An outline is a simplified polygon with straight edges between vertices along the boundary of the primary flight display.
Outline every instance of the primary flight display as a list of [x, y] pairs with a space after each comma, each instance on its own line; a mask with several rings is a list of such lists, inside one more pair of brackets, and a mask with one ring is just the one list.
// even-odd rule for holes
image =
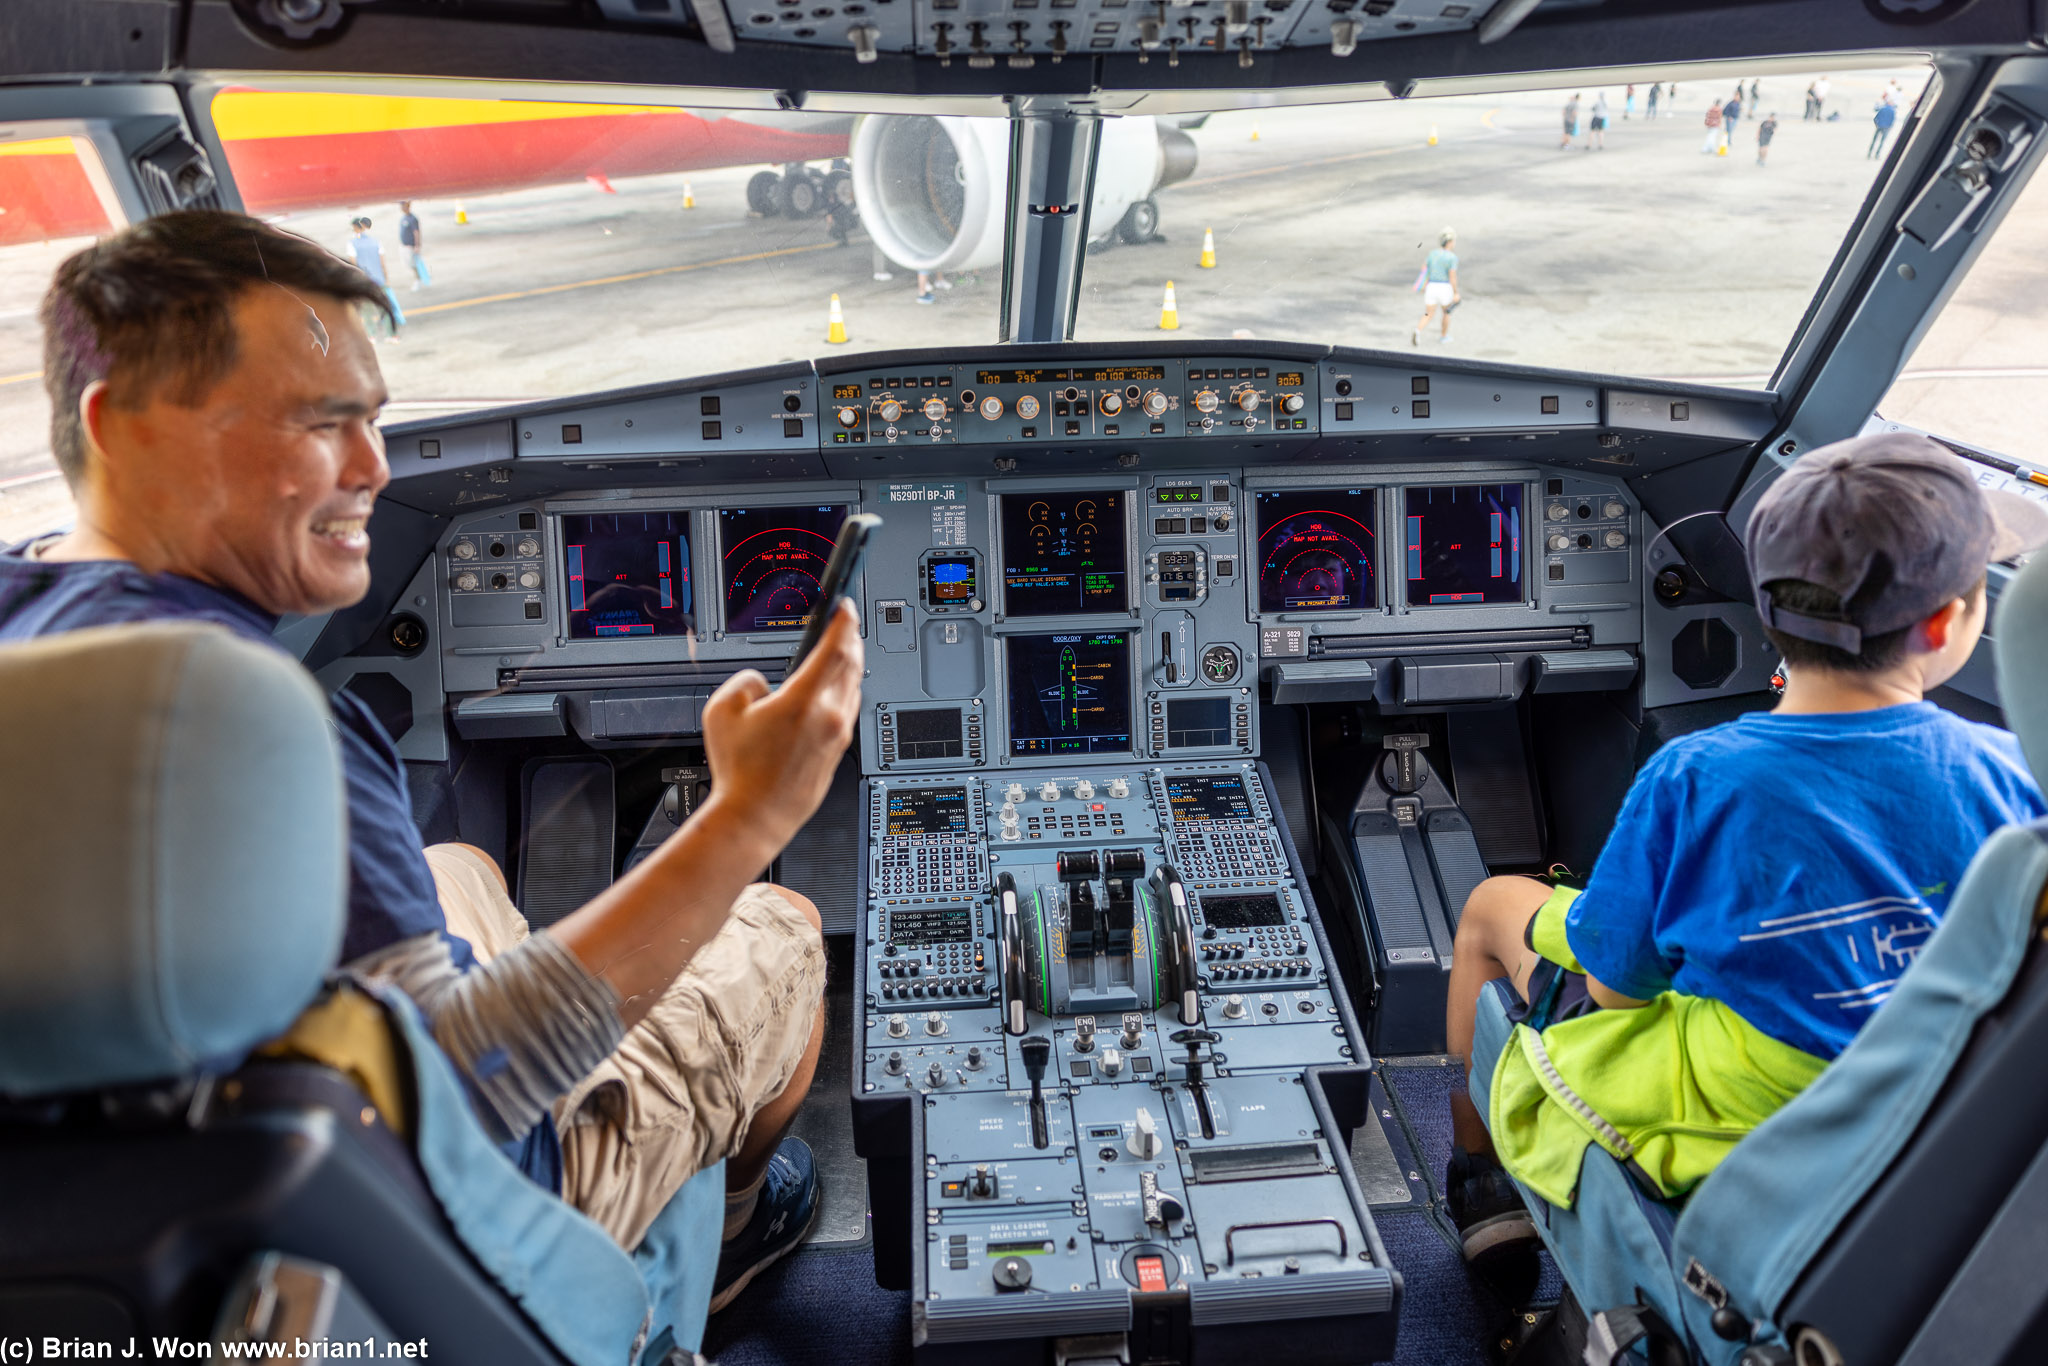
[[571, 639], [604, 639], [641, 636], [689, 635], [693, 625], [687, 512], [666, 511], [623, 514], [567, 515], [561, 519], [568, 632]]
[[1405, 492], [1405, 558], [1408, 605], [1415, 606], [1521, 603], [1525, 597], [1521, 527], [1524, 485], [1515, 483], [1410, 487]]

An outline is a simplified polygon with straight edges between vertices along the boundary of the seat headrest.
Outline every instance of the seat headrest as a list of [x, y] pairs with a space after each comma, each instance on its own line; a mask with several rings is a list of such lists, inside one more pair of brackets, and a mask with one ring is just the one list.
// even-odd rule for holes
[[2037, 554], [2009, 581], [2000, 596], [1991, 629], [1996, 657], [1999, 695], [2007, 723], [2019, 739], [2036, 781], [2048, 786], [2048, 552]]
[[213, 626], [169, 622], [91, 629], [0, 649], [0, 1094], [30, 1097], [165, 1079], [235, 1062], [254, 1045], [284, 1030], [313, 996], [339, 953], [346, 894], [345, 795], [325, 698], [290, 658]]

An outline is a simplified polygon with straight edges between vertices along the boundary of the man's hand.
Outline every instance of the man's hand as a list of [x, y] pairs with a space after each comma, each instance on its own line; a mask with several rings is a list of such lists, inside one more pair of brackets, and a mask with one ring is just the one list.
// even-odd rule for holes
[[759, 671], [746, 670], [724, 683], [705, 704], [702, 736], [713, 775], [712, 801], [780, 850], [818, 809], [859, 718], [864, 665], [857, 610], [850, 600], [843, 600], [817, 647], [794, 674], [773, 692]]

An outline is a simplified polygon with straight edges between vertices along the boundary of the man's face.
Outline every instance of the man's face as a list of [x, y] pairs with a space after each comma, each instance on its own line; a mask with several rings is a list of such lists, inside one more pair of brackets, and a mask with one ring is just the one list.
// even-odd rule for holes
[[[390, 481], [381, 434], [374, 424], [387, 395], [371, 342], [353, 306], [322, 295], [297, 296], [280, 287], [259, 285], [245, 291], [232, 308], [238, 343], [235, 366], [193, 407], [183, 407], [161, 392], [134, 411], [101, 402], [92, 427], [100, 445], [106, 518], [150, 566], [232, 589], [269, 611], [311, 614], [353, 604], [369, 589], [367, 522], [377, 493]], [[308, 305], [325, 327], [326, 348], [317, 344]]]

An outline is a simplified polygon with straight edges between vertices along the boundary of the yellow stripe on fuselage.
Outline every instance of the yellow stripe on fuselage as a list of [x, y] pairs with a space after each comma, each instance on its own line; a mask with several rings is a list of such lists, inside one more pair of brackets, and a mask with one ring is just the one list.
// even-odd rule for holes
[[16, 143], [0, 143], [0, 157], [19, 156], [72, 156], [76, 154], [72, 139], [69, 135], [29, 140]]
[[586, 117], [684, 112], [669, 106], [420, 97], [229, 89], [214, 97], [211, 117], [219, 134], [225, 141], [402, 131]]

